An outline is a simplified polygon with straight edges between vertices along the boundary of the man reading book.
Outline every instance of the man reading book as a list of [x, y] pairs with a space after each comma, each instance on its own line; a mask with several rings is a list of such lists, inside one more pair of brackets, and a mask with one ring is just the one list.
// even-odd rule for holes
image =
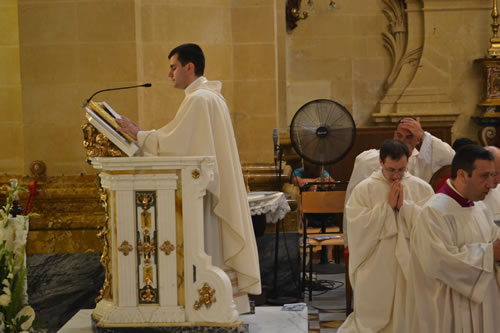
[[248, 294], [261, 294], [261, 288], [258, 254], [236, 142], [229, 112], [225, 99], [221, 94], [221, 82], [208, 80], [203, 76], [205, 64], [204, 53], [197, 44], [183, 44], [173, 49], [169, 54], [170, 66], [169, 76], [176, 88], [185, 90], [185, 97], [174, 119], [163, 127], [157, 130], [143, 131], [135, 124], [126, 118], [116, 119], [122, 130], [136, 139], [144, 155], [169, 156], [216, 156], [215, 180], [209, 184], [205, 198], [205, 250], [212, 258], [212, 263], [222, 269], [235, 271], [238, 279], [239, 290], [234, 299], [240, 313], [248, 312]]

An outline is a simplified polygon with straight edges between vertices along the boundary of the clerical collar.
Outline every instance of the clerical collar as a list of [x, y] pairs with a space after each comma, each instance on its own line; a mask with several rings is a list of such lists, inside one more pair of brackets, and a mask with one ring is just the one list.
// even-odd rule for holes
[[449, 178], [444, 185], [439, 189], [438, 193], [446, 194], [447, 195], [454, 199], [461, 207], [470, 207], [474, 206], [474, 202], [467, 199], [462, 196], [453, 186]]

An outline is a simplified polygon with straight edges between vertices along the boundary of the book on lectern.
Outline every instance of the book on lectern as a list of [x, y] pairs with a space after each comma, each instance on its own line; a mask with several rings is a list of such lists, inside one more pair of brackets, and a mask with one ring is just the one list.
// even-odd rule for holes
[[89, 101], [85, 107], [86, 111], [86, 117], [90, 124], [92, 125], [103, 134], [122, 151], [129, 156], [135, 156], [140, 150], [140, 149], [135, 140], [125, 133], [118, 131], [119, 126], [115, 120], [122, 117], [116, 112], [105, 102], [99, 102]]

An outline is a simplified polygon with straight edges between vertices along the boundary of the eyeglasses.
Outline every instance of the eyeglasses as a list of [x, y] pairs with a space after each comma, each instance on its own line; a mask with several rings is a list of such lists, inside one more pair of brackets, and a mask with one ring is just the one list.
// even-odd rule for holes
[[400, 169], [388, 168], [383, 167], [384, 170], [386, 174], [386, 176], [393, 175], [404, 175], [407, 170], [407, 167], [401, 168]]

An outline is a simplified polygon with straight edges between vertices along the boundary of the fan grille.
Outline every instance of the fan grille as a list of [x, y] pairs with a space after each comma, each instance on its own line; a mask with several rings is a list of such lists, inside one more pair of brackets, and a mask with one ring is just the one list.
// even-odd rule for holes
[[301, 157], [310, 162], [316, 164], [332, 164], [342, 159], [349, 151], [354, 143], [356, 132], [354, 121], [352, 117], [345, 107], [338, 103], [327, 99], [320, 99], [311, 101], [302, 106], [296, 113], [293, 118], [290, 127], [290, 136], [292, 145], [296, 151]]

